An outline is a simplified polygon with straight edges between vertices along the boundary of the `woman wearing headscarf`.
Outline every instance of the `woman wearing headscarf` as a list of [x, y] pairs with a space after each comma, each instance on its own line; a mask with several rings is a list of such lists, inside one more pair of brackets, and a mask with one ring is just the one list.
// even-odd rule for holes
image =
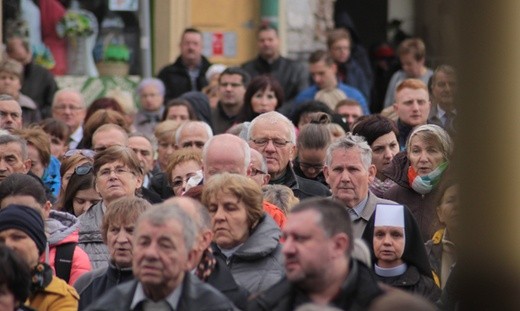
[[440, 296], [441, 290], [434, 282], [432, 273], [418, 226], [412, 215], [404, 205], [385, 205], [379, 203], [363, 234], [363, 239], [367, 242], [372, 253], [372, 260], [374, 264], [374, 272], [380, 281], [388, 285], [423, 296], [434, 303]]
[[447, 132], [439, 126], [428, 124], [419, 126], [412, 131], [407, 141], [406, 152], [401, 152], [394, 157], [391, 164], [383, 173], [397, 183], [383, 194], [383, 198], [391, 200], [407, 206], [411, 211], [419, 226], [424, 242], [432, 236], [436, 230], [441, 229], [436, 213], [436, 200], [438, 189], [438, 185], [445, 171], [448, 167], [453, 148], [452, 140]]

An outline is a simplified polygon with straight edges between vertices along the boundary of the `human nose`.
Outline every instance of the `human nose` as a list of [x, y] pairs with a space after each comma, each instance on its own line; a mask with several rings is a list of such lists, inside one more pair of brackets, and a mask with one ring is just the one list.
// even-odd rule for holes
[[386, 148], [385, 150], [384, 157], [387, 159], [391, 159], [393, 158], [393, 154], [391, 149], [390, 148]]
[[293, 241], [291, 237], [286, 237], [288, 238], [285, 238], [282, 244], [282, 254], [287, 255], [285, 254], [290, 254], [294, 253], [294, 245]]
[[341, 175], [340, 178], [341, 176], [341, 181], [344, 182], [350, 182], [351, 178], [350, 180], [350, 173], [346, 170], [344, 170]]
[[221, 221], [225, 219], [225, 214], [222, 208], [218, 207], [213, 216], [214, 221]]

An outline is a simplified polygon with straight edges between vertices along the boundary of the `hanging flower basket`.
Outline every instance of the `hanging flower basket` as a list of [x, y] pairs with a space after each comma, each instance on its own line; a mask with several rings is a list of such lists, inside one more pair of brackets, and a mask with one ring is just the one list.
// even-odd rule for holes
[[91, 19], [87, 16], [81, 12], [77, 11], [68, 11], [57, 24], [56, 29], [59, 36], [63, 38], [65, 37], [69, 38], [82, 37], [88, 36], [94, 33], [94, 28]]
[[129, 69], [130, 52], [128, 48], [125, 44], [114, 44], [110, 43], [114, 35], [108, 35], [103, 44], [103, 60], [96, 64], [100, 75], [105, 76], [124, 76], [128, 75]]

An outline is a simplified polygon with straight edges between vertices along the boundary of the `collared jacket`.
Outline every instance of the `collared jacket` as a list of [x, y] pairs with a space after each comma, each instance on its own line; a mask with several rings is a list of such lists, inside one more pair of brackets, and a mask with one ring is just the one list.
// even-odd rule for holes
[[[221, 311], [234, 310], [234, 306], [226, 297], [211, 286], [203, 283], [195, 276], [190, 273], [185, 273], [182, 285], [183, 287], [176, 311], [189, 311], [193, 310], [202, 311]], [[138, 282], [139, 281], [135, 280], [120, 285], [112, 289], [85, 310], [96, 311], [103, 311], [130, 310], [130, 307]], [[134, 310], [143, 310], [139, 306]]]
[[243, 64], [242, 67], [245, 71], [249, 73], [252, 78], [264, 74], [268, 74], [274, 77], [281, 84], [284, 94], [286, 105], [289, 105], [292, 100], [303, 90], [308, 87], [309, 74], [302, 63], [282, 57], [280, 57], [271, 64], [259, 56], [258, 57]]
[[94, 302], [100, 297], [111, 289], [122, 283], [134, 280], [133, 272], [131, 268], [126, 268], [122, 269], [117, 267], [111, 262], [107, 268], [101, 268], [85, 274], [80, 278], [77, 281], [74, 286], [80, 296], [79, 306], [78, 310], [85, 310], [90, 304]]
[[[355, 311], [368, 309], [373, 300], [383, 294], [377, 283], [376, 277], [370, 269], [355, 259], [351, 259], [348, 275], [340, 289], [340, 291], [334, 300], [329, 305], [345, 310]], [[253, 311], [261, 310], [270, 311], [289, 311], [294, 310], [299, 306], [306, 303], [312, 302], [308, 296], [299, 288], [284, 278], [272, 287], [256, 296], [248, 305], [248, 310]]]
[[77, 311], [79, 296], [73, 287], [69, 286], [66, 282], [52, 275], [52, 279], [49, 284], [42, 289], [31, 295], [26, 303], [27, 306], [39, 311]]
[[[59, 211], [51, 210], [48, 218], [46, 221], [46, 233], [48, 234], [49, 254], [49, 260], [48, 264], [55, 270], [55, 264], [56, 250], [58, 246], [68, 243], [78, 243], [78, 234], [79, 222], [76, 217], [68, 213]], [[89, 257], [79, 246], [76, 246], [73, 254], [71, 266], [70, 276], [68, 284], [73, 285], [78, 278], [92, 269]]]
[[237, 283], [252, 293], [258, 292], [266, 289], [280, 280], [284, 276], [283, 260], [279, 241], [281, 232], [278, 226], [270, 216], [266, 214], [260, 220], [257, 226], [251, 232], [251, 234], [241, 247], [228, 259], [225, 256], [216, 245], [213, 245], [214, 255], [225, 261]]
[[227, 297], [237, 307], [242, 310], [246, 309], [249, 292], [244, 288], [238, 285], [230, 271], [226, 265], [226, 262], [219, 257], [215, 257], [216, 263], [215, 267], [212, 272], [209, 276], [206, 283], [212, 286]]
[[[296, 175], [291, 165], [292, 164], [288, 164], [285, 174], [283, 178], [283, 184], [291, 189], [296, 197], [301, 200], [311, 197], [326, 197], [331, 195], [330, 190], [324, 185], [317, 181], [315, 181], [305, 178]], [[268, 183], [273, 184], [277, 184], [272, 180]]]
[[80, 223], [79, 228], [79, 245], [89, 256], [93, 269], [104, 268], [108, 267], [109, 257], [108, 248], [106, 247], [101, 234], [101, 226], [104, 214], [102, 206], [102, 201], [101, 201], [94, 205], [78, 218]]
[[394, 158], [389, 166], [383, 172], [384, 175], [397, 183], [385, 192], [384, 198], [394, 201], [407, 206], [412, 213], [420, 228], [423, 242], [426, 242], [441, 226], [436, 213], [436, 200], [439, 190], [437, 186], [429, 193], [423, 195], [413, 190], [409, 184], [407, 173], [410, 164], [406, 152], [399, 152]]
[[201, 91], [208, 83], [205, 76], [206, 72], [211, 65], [211, 63], [202, 55], [199, 70], [199, 74], [196, 80], [196, 85], [193, 89], [188, 69], [183, 63], [180, 55], [173, 64], [168, 65], [161, 69], [157, 77], [165, 84], [165, 94], [164, 99], [165, 103], [172, 99], [179, 97], [181, 95], [194, 89]]

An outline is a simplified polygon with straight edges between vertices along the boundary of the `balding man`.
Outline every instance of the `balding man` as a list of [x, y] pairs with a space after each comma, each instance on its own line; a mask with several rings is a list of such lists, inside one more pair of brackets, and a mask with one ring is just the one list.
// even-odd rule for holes
[[111, 146], [128, 146], [128, 134], [123, 128], [116, 124], [104, 124], [95, 131], [92, 136], [92, 149], [97, 152], [103, 151], [104, 150]]
[[206, 142], [213, 136], [213, 132], [211, 128], [207, 123], [200, 121], [188, 121], [181, 125], [178, 129], [175, 134], [176, 143], [175, 146], [176, 149], [187, 148], [197, 148], [201, 150]]
[[[206, 207], [196, 200], [186, 197], [177, 197], [166, 200], [163, 204], [167, 206], [177, 206], [185, 212], [194, 222], [197, 228], [197, 238], [193, 248], [194, 256], [189, 268], [200, 280], [212, 286], [218, 290], [230, 300], [241, 310], [245, 310], [248, 295], [248, 291], [244, 288], [238, 285], [226, 264], [220, 257], [213, 256], [210, 246], [213, 238], [213, 233], [211, 225], [211, 217]], [[215, 261], [214, 266], [208, 266], [206, 263]]]
[[22, 109], [20, 105], [12, 96], [5, 94], [0, 94], [0, 128], [8, 131], [13, 133], [13, 130], [22, 129]]
[[69, 128], [70, 136], [69, 149], [75, 149], [83, 137], [83, 129], [82, 125], [86, 114], [86, 106], [85, 101], [81, 93], [75, 90], [69, 89], [64, 89], [55, 93], [52, 105], [52, 117], [66, 123]]
[[330, 192], [327, 187], [318, 182], [303, 178], [295, 174], [290, 163], [294, 157], [296, 149], [295, 145], [296, 139], [295, 129], [291, 121], [281, 114], [273, 111], [262, 114], [258, 116], [251, 122], [248, 133], [248, 140], [250, 147], [260, 152], [265, 158], [267, 162], [268, 172], [271, 176], [269, 184], [282, 184], [292, 189], [295, 196], [301, 200], [308, 197], [319, 196], [329, 196]]

